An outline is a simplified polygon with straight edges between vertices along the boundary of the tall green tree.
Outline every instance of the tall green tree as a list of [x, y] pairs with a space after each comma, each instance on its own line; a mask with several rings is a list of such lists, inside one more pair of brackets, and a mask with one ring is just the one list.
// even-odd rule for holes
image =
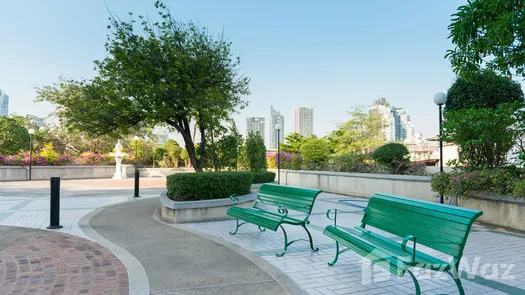
[[294, 133], [289, 134], [285, 139], [286, 143], [282, 144], [281, 145], [281, 150], [285, 152], [298, 153], [300, 153], [300, 151], [302, 144], [308, 139], [303, 136], [303, 135], [294, 132]]
[[500, 104], [505, 103], [524, 102], [524, 95], [520, 84], [505, 77], [497, 75], [494, 71], [487, 70], [482, 71], [471, 75], [471, 79], [467, 80], [459, 76], [452, 86], [448, 89], [447, 96], [447, 101], [445, 105], [445, 112], [453, 110], [458, 110], [468, 108], [495, 108]]
[[366, 112], [364, 107], [360, 106], [356, 106], [349, 112], [350, 118], [347, 122], [339, 125], [337, 129], [327, 136], [332, 152], [340, 155], [349, 154], [360, 154], [368, 152], [377, 148], [385, 143], [384, 127], [384, 123], [380, 115], [374, 112]]
[[457, 12], [452, 15], [452, 21], [449, 27], [450, 37], [455, 48], [447, 51], [446, 57], [450, 60], [454, 72], [467, 79], [478, 72], [484, 66], [498, 71], [507, 76], [515, 75], [524, 76], [525, 72], [525, 1], [521, 0], [471, 0], [459, 7]]
[[[196, 171], [202, 171], [205, 160], [209, 128], [215, 123], [248, 103], [241, 98], [249, 93], [249, 79], [238, 74], [240, 60], [231, 55], [231, 42], [226, 41], [222, 36], [216, 37], [191, 22], [185, 23], [176, 21], [162, 1], [156, 1], [155, 5], [160, 17], [160, 21], [152, 21], [140, 15], [136, 19], [131, 12], [129, 21], [123, 21], [114, 15], [110, 16], [109, 34], [106, 49], [108, 55], [105, 59], [95, 62], [95, 68], [99, 74], [91, 80], [63, 80], [57, 85], [38, 88], [39, 100], [48, 101], [58, 105], [58, 115], [67, 119], [66, 123], [80, 130], [98, 134], [125, 132], [128, 128], [139, 125], [152, 126], [159, 124], [166, 124], [174, 128], [181, 134], [191, 163]], [[190, 126], [193, 121], [199, 127], [201, 152], [198, 158]]]
[[239, 155], [240, 157], [240, 151], [242, 144], [242, 136], [239, 132], [234, 122], [232, 120], [232, 124], [229, 129], [227, 133], [222, 136], [217, 142], [216, 154], [218, 159], [219, 169], [222, 169], [226, 168], [230, 170], [237, 170]]
[[29, 150], [29, 134], [24, 124], [25, 124], [24, 118], [20, 116], [0, 116], [0, 153], [4, 155], [13, 155], [23, 150]]
[[250, 131], [247, 136], [242, 151], [243, 155], [242, 156], [241, 162], [245, 169], [256, 172], [263, 171], [267, 169], [266, 153], [266, 147], [264, 143], [264, 139], [259, 132], [255, 133]]
[[312, 170], [325, 169], [330, 155], [330, 148], [329, 144], [325, 139], [309, 138], [301, 145], [301, 153], [302, 157], [303, 165], [306, 169]]

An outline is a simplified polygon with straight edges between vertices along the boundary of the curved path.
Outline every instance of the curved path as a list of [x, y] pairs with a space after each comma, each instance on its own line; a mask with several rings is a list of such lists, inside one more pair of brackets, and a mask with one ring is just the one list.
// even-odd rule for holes
[[115, 255], [105, 248], [94, 242], [78, 237], [67, 234], [26, 228], [6, 226], [0, 226], [0, 294], [128, 294], [128, 274], [125, 267]]
[[146, 272], [152, 294], [283, 294], [287, 293], [276, 280], [260, 267], [250, 260], [222, 244], [195, 234], [160, 223], [153, 219], [154, 212], [159, 205], [159, 198], [153, 198], [111, 206], [101, 211], [90, 219], [89, 224], [95, 231], [106, 239], [123, 248], [141, 262]]

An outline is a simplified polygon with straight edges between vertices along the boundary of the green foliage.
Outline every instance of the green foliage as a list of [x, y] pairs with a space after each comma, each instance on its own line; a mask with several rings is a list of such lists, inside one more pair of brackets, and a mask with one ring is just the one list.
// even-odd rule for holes
[[182, 149], [176, 141], [172, 139], [168, 139], [162, 146], [162, 150], [164, 150], [167, 157], [167, 159], [164, 159], [164, 155], [162, 155], [163, 163], [165, 165], [170, 165], [167, 167], [178, 167], [178, 163], [180, 158], [181, 158]]
[[206, 172], [204, 173], [180, 173], [167, 176], [167, 184], [168, 196], [175, 201], [188, 201], [227, 198], [233, 194], [244, 195], [250, 192], [251, 185], [254, 178], [254, 174], [247, 172]]
[[302, 164], [303, 160], [302, 159], [302, 155], [300, 154], [293, 154], [291, 160], [291, 165], [290, 169], [295, 170], [301, 170], [302, 168]]
[[390, 168], [393, 174], [403, 174], [407, 170], [409, 166], [409, 162], [410, 154], [407, 148], [404, 144], [396, 143], [389, 143], [380, 147], [372, 153], [372, 158], [378, 163], [382, 165], [386, 166]]
[[303, 168], [309, 170], [321, 170], [325, 169], [330, 155], [330, 147], [328, 142], [323, 139], [309, 138], [302, 144], [301, 148], [301, 152], [303, 163]]
[[330, 159], [329, 171], [343, 172], [366, 173], [376, 173], [376, 165], [369, 153], [364, 154], [357, 154], [337, 155], [333, 155]]
[[218, 159], [220, 169], [237, 170], [238, 161], [242, 144], [242, 136], [238, 131], [234, 122], [233, 121], [232, 125], [226, 134], [225, 134], [217, 141], [216, 148], [216, 152]]
[[525, 179], [522, 180], [517, 182], [514, 186], [513, 192], [512, 194], [516, 197], [525, 197]]
[[286, 143], [281, 144], [280, 147], [281, 151], [285, 152], [296, 153], [300, 153], [301, 147], [303, 143], [308, 139], [304, 137], [304, 136], [298, 133], [292, 133], [285, 137], [285, 139]]
[[524, 197], [525, 195], [521, 194], [522, 190], [524, 171], [510, 168], [508, 169], [501, 169], [486, 169], [470, 171], [461, 171], [450, 173], [440, 173], [433, 175], [431, 182], [432, 191], [448, 196], [453, 196], [463, 198], [468, 198], [472, 193], [481, 192], [497, 196], [512, 195]]
[[525, 6], [522, 0], [476, 0], [467, 2], [467, 4], [459, 7], [456, 13], [452, 15], [452, 21], [449, 27], [450, 37], [455, 48], [447, 51], [446, 57], [450, 60], [454, 72], [468, 79], [477, 73], [483, 64], [508, 76], [514, 73], [519, 76], [525, 76], [525, 65], [523, 52], [525, 35], [525, 23], [522, 18], [525, 13]]
[[183, 160], [184, 161], [184, 165], [185, 167], [189, 167], [190, 163], [190, 159], [187, 151], [186, 148], [183, 148], [181, 152], [181, 156], [180, 154], [181, 160]]
[[20, 116], [0, 116], [0, 154], [8, 155], [12, 155], [16, 154], [22, 150], [29, 150], [29, 134], [27, 130], [24, 126], [24, 118]]
[[248, 172], [246, 173], [250, 173], [253, 175], [253, 179], [252, 183], [257, 184], [263, 183], [267, 183], [274, 182], [276, 174], [277, 173], [265, 171], [263, 172]]
[[349, 112], [350, 120], [340, 126], [327, 137], [332, 153], [339, 154], [363, 154], [375, 149], [380, 146], [385, 142], [384, 131], [384, 124], [380, 115], [374, 112], [370, 113], [365, 111], [365, 107], [359, 106], [354, 108]]
[[457, 143], [460, 148], [460, 163], [466, 165], [477, 167], [501, 167], [507, 162], [507, 154], [516, 142], [517, 138], [521, 136], [522, 132], [517, 123], [521, 122], [523, 115], [521, 104], [517, 103], [511, 104], [500, 104], [494, 109], [485, 108], [479, 109], [463, 109], [456, 111], [447, 112], [446, 116], [446, 120], [443, 125], [443, 137], [445, 141]]
[[[178, 22], [161, 1], [155, 1], [160, 18], [159, 22], [140, 15], [136, 19], [131, 13], [128, 21], [111, 14], [108, 39], [106, 45], [107, 57], [95, 63], [96, 76], [90, 80], [77, 81], [73, 80], [61, 80], [59, 84], [37, 88], [38, 100], [50, 102], [58, 106], [58, 115], [72, 128], [99, 135], [123, 132], [129, 132], [130, 127], [164, 124], [171, 126], [182, 135], [189, 158], [196, 171], [202, 171], [205, 162], [208, 134], [216, 123], [226, 118], [233, 112], [247, 105], [241, 96], [249, 94], [249, 79], [238, 74], [240, 60], [231, 54], [231, 42], [222, 38], [213, 36], [205, 29], [191, 22], [187, 23]], [[190, 122], [196, 122], [200, 133], [202, 154], [197, 158]]]
[[266, 170], [267, 166], [266, 157], [266, 149], [263, 137], [258, 133], [250, 132], [246, 138], [245, 147], [243, 148], [244, 156], [243, 155], [244, 160], [243, 164], [247, 170], [257, 172]]
[[447, 95], [447, 101], [444, 108], [445, 112], [458, 110], [466, 108], [494, 108], [503, 103], [524, 102], [524, 95], [520, 84], [505, 77], [499, 76], [495, 73], [491, 71], [486, 70], [477, 74], [473, 74], [469, 81], [459, 77], [449, 89]]

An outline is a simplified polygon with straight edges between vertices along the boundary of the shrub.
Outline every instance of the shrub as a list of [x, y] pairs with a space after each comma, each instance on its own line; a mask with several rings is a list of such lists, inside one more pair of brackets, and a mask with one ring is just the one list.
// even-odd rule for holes
[[252, 176], [253, 174], [253, 179], [252, 183], [257, 184], [261, 183], [265, 183], [274, 182], [276, 174], [277, 173], [271, 172], [251, 172]]
[[314, 138], [308, 138], [301, 146], [301, 153], [303, 161], [303, 168], [310, 170], [319, 170], [326, 169], [327, 163], [330, 153], [330, 148], [328, 143], [326, 140]]
[[175, 201], [184, 201], [201, 200], [227, 198], [233, 194], [244, 195], [250, 192], [251, 185], [254, 178], [254, 174], [247, 172], [207, 172], [203, 173], [180, 173], [167, 176], [167, 184], [168, 196]]
[[8, 165], [7, 164], [7, 158], [0, 153], [0, 166]]
[[279, 154], [274, 152], [267, 152], [266, 154], [267, 164], [268, 168], [273, 169], [279, 168], [278, 167], [278, 161], [280, 161], [280, 168], [283, 169], [290, 169], [291, 167], [291, 162], [293, 155], [293, 153], [287, 152], [280, 152]]
[[329, 169], [330, 171], [343, 172], [369, 173], [375, 172], [375, 164], [371, 158], [370, 154], [349, 154], [345, 155], [335, 155], [331, 157], [330, 162]]
[[244, 163], [248, 171], [262, 171], [266, 170], [267, 166], [266, 157], [266, 149], [263, 137], [258, 133], [250, 132], [247, 137], [244, 148], [242, 149], [245, 154], [243, 158], [244, 158], [246, 163]]
[[402, 144], [398, 143], [389, 143], [380, 147], [372, 153], [372, 158], [378, 163], [382, 165], [386, 166], [390, 168], [392, 173], [395, 174], [399, 173], [402, 174], [408, 169], [409, 163], [409, 159], [410, 155], [408, 150], [406, 146]]
[[300, 154], [293, 154], [291, 159], [290, 168], [290, 169], [295, 170], [301, 170], [302, 168], [302, 155]]

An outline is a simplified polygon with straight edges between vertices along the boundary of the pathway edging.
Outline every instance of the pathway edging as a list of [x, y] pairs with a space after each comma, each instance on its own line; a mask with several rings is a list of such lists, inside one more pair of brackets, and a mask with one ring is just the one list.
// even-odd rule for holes
[[[90, 226], [89, 221], [96, 215], [107, 208], [120, 205], [128, 202], [121, 202], [119, 203], [113, 204], [99, 208], [82, 217], [78, 223], [80, 228], [83, 230], [86, 235], [109, 250], [120, 259], [128, 271], [129, 283], [129, 295], [146, 295], [150, 294], [149, 281], [144, 268], [140, 262], [131, 254], [128, 251], [103, 237]], [[134, 201], [127, 201], [130, 202]]]

